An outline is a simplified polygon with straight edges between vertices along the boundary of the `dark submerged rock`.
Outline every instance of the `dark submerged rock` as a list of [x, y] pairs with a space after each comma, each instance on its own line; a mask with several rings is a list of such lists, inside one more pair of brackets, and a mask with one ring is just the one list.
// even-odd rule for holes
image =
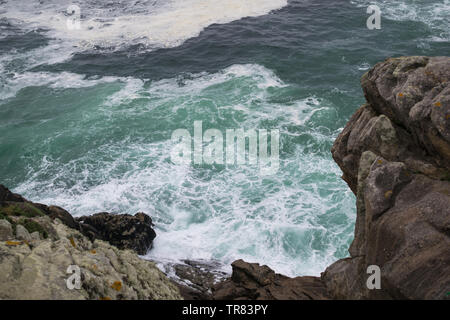
[[21, 196], [17, 194], [13, 193], [7, 188], [3, 185], [0, 185], [0, 203], [7, 202], [7, 201], [12, 202], [25, 202], [26, 200]]
[[104, 212], [88, 216], [84, 216], [76, 219], [80, 224], [81, 232], [92, 239], [100, 239], [106, 241], [120, 249], [131, 249], [142, 255], [146, 254], [152, 247], [152, 244], [156, 234], [152, 227], [153, 227], [152, 219], [144, 213], [140, 212], [133, 216], [127, 214], [117, 215]]

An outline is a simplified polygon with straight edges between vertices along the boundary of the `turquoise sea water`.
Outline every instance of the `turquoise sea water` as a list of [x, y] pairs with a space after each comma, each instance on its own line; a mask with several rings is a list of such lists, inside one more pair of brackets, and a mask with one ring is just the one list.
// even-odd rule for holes
[[[131, 1], [3, 1], [0, 6], [0, 183], [34, 201], [62, 206], [77, 216], [103, 211], [122, 213], [148, 212], [155, 221], [158, 236], [147, 258], [165, 262], [183, 259], [217, 259], [226, 265], [238, 258], [265, 264], [286, 275], [317, 275], [330, 263], [347, 255], [347, 249], [352, 240], [355, 216], [355, 197], [340, 178], [341, 172], [329, 154], [332, 143], [353, 113], [365, 101], [358, 80], [370, 67], [390, 56], [413, 55], [448, 55], [450, 51], [450, 1], [366, 1], [362, 0], [300, 1], [217, 1], [213, 0]], [[276, 174], [264, 177], [255, 166], [174, 165], [169, 157], [172, 149], [171, 133], [183, 127], [193, 133], [194, 121], [203, 121], [204, 129], [280, 129], [280, 168]], [[382, 11], [382, 30], [367, 30], [367, 5], [378, 4]], [[81, 9], [81, 30], [68, 30], [65, 11], [72, 2]]]

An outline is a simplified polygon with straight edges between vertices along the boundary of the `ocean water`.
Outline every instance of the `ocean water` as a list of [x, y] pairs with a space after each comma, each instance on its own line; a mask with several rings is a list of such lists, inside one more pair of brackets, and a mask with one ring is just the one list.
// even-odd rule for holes
[[[448, 55], [450, 51], [450, 0], [384, 1], [346, 0], [132, 0], [87, 0], [71, 1], [45, 0], [0, 0], [0, 182], [33, 201], [62, 206], [78, 217], [102, 211], [125, 213], [148, 212], [154, 220], [157, 234], [152, 251], [144, 257], [164, 263], [188, 259], [213, 259], [222, 262], [229, 272], [229, 262], [239, 258], [267, 265], [286, 275], [318, 275], [329, 264], [348, 255], [347, 249], [353, 238], [355, 215], [355, 197], [341, 179], [341, 172], [331, 157], [330, 149], [335, 139], [353, 113], [364, 101], [359, 79], [370, 67], [390, 56], [413, 55]], [[202, 120], [204, 129], [278, 129], [280, 133], [279, 171], [272, 175], [261, 175], [258, 167], [247, 165], [237, 166], [174, 164], [169, 156], [173, 147], [171, 136], [176, 129], [184, 128], [193, 133], [194, 121]], [[381, 7], [381, 30], [366, 29], [367, 8], [371, 3]], [[67, 8], [75, 4], [80, 10], [80, 29], [69, 28]]]

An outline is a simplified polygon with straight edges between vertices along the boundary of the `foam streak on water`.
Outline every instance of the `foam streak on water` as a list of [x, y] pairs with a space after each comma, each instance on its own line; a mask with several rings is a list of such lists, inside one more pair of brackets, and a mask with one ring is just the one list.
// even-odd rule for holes
[[[246, 17], [263, 15], [287, 5], [287, 0], [180, 0], [162, 1], [154, 0], [138, 1], [118, 0], [113, 1], [91, 0], [75, 1], [68, 3], [58, 0], [41, 2], [37, 0], [18, 1], [8, 0], [4, 6], [3, 14], [0, 10], [0, 16], [17, 21], [31, 28], [41, 28], [48, 29], [51, 35], [59, 39], [69, 40], [81, 48], [85, 49], [93, 46], [114, 47], [136, 43], [144, 44], [150, 47], [171, 47], [179, 45], [187, 39], [197, 36], [205, 28], [213, 23], [223, 24]], [[80, 29], [70, 30], [67, 26], [68, 17], [66, 10], [70, 4], [77, 5], [81, 10]]]

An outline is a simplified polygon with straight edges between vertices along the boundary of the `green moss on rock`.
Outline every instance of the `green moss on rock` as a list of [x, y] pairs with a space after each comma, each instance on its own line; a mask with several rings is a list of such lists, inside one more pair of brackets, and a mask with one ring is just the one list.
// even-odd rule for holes
[[34, 232], [38, 231], [41, 236], [45, 239], [48, 238], [48, 233], [45, 229], [44, 227], [43, 227], [38, 223], [30, 219], [22, 219], [17, 223], [24, 226], [30, 234]]
[[7, 215], [3, 214], [5, 213], [0, 212], [0, 219], [4, 219], [8, 221], [11, 225], [14, 233], [15, 235], [16, 229], [16, 224], [17, 226], [16, 222]]
[[441, 180], [446, 181], [450, 181], [450, 171], [446, 171], [442, 176]]
[[11, 204], [4, 206], [0, 209], [0, 214], [3, 216], [21, 216], [30, 218], [34, 217], [43, 216], [44, 214], [42, 211], [32, 205], [28, 203], [22, 203], [18, 204]]

